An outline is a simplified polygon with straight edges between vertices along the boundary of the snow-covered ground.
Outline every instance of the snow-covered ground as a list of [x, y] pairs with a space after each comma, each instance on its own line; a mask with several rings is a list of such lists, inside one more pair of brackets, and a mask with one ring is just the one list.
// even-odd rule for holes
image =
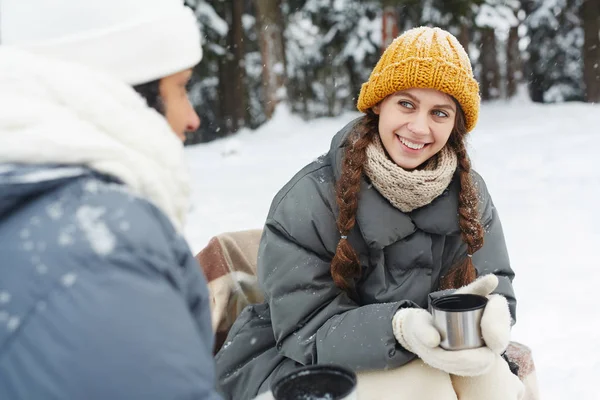
[[[599, 399], [595, 380], [600, 376], [600, 302], [596, 290], [600, 276], [600, 166], [593, 160], [600, 151], [600, 105], [579, 104], [539, 105], [517, 100], [510, 103], [500, 102], [483, 106], [479, 123], [470, 140], [470, 152], [475, 169], [484, 177], [501, 216], [516, 278], [514, 283], [519, 301], [518, 322], [513, 331], [513, 338], [533, 348], [542, 399]], [[256, 131], [244, 131], [232, 138], [188, 148], [187, 153], [193, 174], [195, 191], [192, 214], [186, 232], [195, 252], [203, 247], [210, 237], [220, 232], [262, 227], [273, 196], [300, 168], [328, 150], [331, 137], [358, 113], [349, 113], [340, 117], [305, 122], [280, 107], [273, 121]]]

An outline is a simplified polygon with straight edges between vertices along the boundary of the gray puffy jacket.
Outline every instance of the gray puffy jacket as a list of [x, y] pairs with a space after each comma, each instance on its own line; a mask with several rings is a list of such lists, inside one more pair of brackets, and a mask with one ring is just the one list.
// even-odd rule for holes
[[178, 399], [219, 400], [215, 387], [209, 300], [205, 278], [182, 236], [177, 233], [165, 215], [151, 203], [134, 195], [118, 182], [83, 167], [0, 165], [0, 400], [125, 399], [129, 400]]
[[[400, 212], [363, 179], [355, 227], [348, 238], [359, 254], [363, 275], [357, 283], [358, 298], [352, 299], [334, 285], [330, 272], [330, 264], [340, 237], [335, 221], [337, 213], [334, 185], [339, 176], [345, 140], [353, 125], [353, 121], [334, 137], [329, 152], [297, 173], [280, 191], [274, 199], [268, 215], [259, 251], [258, 266], [259, 281], [265, 294], [265, 303], [246, 308], [235, 322], [224, 346], [216, 357], [219, 386], [228, 399], [245, 399], [267, 390], [274, 380], [301, 365], [331, 363], [338, 363], [358, 371], [400, 367], [416, 356], [402, 348], [393, 335], [391, 319], [400, 307], [427, 307], [429, 295], [438, 288], [440, 278], [449, 268], [466, 255], [466, 246], [461, 239], [457, 213], [459, 186], [458, 179], [454, 179], [444, 193], [428, 205], [408, 213]], [[516, 302], [511, 282], [514, 276], [510, 266], [500, 221], [484, 183], [479, 175], [474, 174], [480, 193], [480, 204], [485, 230], [485, 245], [472, 257], [479, 274], [495, 273], [500, 282], [496, 292], [507, 297], [514, 319]]]

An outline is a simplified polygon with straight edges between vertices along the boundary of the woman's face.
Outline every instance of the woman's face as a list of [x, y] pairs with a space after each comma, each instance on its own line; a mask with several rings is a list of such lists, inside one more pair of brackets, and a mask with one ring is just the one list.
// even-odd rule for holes
[[457, 110], [455, 103], [449, 95], [433, 89], [412, 88], [389, 95], [377, 105], [373, 107], [373, 111], [379, 115], [379, 133], [384, 147], [391, 159], [399, 166], [407, 170], [412, 170], [418, 167], [441, 150], [445, 146], [454, 127]]
[[164, 105], [164, 111], [165, 117], [174, 132], [182, 142], [186, 140], [186, 132], [191, 132], [197, 130], [200, 125], [200, 120], [189, 100], [186, 86], [190, 80], [193, 71], [189, 69], [160, 79], [159, 88], [160, 95]]

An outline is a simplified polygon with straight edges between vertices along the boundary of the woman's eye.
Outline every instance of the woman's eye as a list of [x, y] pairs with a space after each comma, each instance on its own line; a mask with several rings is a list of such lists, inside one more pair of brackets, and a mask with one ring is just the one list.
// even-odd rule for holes
[[437, 117], [441, 117], [443, 118], [448, 117], [448, 114], [446, 112], [439, 110], [435, 110], [431, 112]]
[[399, 101], [398, 105], [399, 104], [405, 108], [414, 109], [414, 108], [413, 104], [407, 101]]

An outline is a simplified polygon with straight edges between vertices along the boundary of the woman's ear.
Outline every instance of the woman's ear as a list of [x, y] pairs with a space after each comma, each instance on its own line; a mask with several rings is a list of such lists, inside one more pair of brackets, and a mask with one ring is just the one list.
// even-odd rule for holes
[[380, 109], [380, 105], [379, 103], [375, 105], [372, 108], [373, 112], [377, 115], [379, 115]]

